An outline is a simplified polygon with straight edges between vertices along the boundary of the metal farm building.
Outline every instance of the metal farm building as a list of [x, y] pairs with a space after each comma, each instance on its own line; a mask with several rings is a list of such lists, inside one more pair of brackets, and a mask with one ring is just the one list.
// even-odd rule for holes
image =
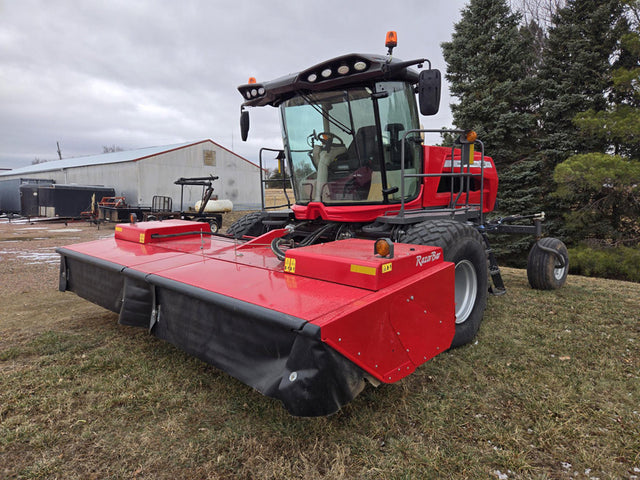
[[[48, 179], [56, 184], [99, 185], [114, 188], [116, 196], [124, 196], [129, 205], [151, 205], [153, 195], [172, 196], [174, 209], [180, 209], [181, 187], [173, 183], [181, 177], [201, 177], [212, 175], [220, 177], [214, 183], [214, 194], [220, 199], [232, 200], [235, 209], [253, 209], [261, 207], [259, 166], [208, 139], [195, 142], [146, 148], [52, 161], [12, 170], [0, 172], [0, 190], [11, 189], [22, 182], [18, 179]], [[201, 198], [202, 187], [184, 186], [184, 208], [192, 206]], [[4, 194], [14, 195], [17, 191]]]

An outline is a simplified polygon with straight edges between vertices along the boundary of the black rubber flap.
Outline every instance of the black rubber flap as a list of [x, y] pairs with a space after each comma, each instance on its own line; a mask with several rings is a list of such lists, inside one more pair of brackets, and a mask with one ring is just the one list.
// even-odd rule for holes
[[66, 280], [64, 287], [84, 298], [120, 314], [120, 323], [149, 328], [154, 335], [217, 367], [266, 395], [281, 400], [287, 410], [295, 416], [320, 416], [334, 413], [360, 393], [364, 386], [364, 371], [321, 341], [320, 328], [299, 318], [154, 275], [148, 275], [111, 263], [74, 253], [59, 251], [63, 257], [61, 271]]
[[164, 279], [154, 277], [148, 279], [156, 285], [159, 316], [153, 334], [162, 338], [228, 373], [266, 395], [281, 400], [290, 413], [297, 416], [319, 416], [334, 413], [356, 396], [364, 388], [363, 371], [321, 341], [319, 328], [300, 319]]

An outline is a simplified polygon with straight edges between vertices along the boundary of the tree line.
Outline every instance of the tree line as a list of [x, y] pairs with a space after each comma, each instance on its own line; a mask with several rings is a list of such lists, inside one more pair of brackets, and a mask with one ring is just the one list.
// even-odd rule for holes
[[[497, 215], [547, 213], [549, 234], [563, 238], [570, 247], [574, 272], [640, 281], [640, 0], [502, 0], [470, 0], [454, 30], [451, 41], [441, 44], [447, 67], [446, 76], [455, 100], [451, 106], [455, 127], [476, 130], [501, 173]], [[504, 261], [518, 263], [528, 247], [528, 238], [507, 243], [500, 251]]]

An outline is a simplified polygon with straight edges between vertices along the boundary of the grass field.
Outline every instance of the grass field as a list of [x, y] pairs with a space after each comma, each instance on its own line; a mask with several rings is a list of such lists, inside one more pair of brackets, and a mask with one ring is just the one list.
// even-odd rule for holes
[[[246, 478], [409, 479], [452, 478], [549, 479], [640, 478], [640, 285], [572, 276], [564, 289], [550, 293], [530, 290], [523, 270], [504, 269], [508, 295], [490, 299], [482, 328], [474, 344], [442, 354], [397, 384], [367, 389], [338, 414], [326, 418], [304, 419], [290, 417], [277, 401], [266, 398], [236, 380], [140, 330], [117, 325], [117, 316], [70, 293], [57, 292], [55, 265], [39, 265], [38, 283], [19, 281], [25, 268], [12, 255], [1, 256], [3, 297], [0, 312], [0, 478], [77, 479], [217, 479]], [[12, 238], [0, 236], [0, 254]], [[37, 244], [20, 237], [28, 249]]]

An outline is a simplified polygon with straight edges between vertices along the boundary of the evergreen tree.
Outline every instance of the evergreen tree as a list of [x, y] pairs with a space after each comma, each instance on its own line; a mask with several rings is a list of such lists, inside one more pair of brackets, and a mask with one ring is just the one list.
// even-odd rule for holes
[[611, 76], [612, 88], [607, 96], [608, 104], [605, 110], [599, 112], [592, 109], [578, 114], [573, 120], [576, 125], [585, 136], [596, 138], [607, 146], [609, 152], [640, 161], [640, 0], [627, 0], [625, 7], [626, 14], [617, 25], [620, 32], [618, 51], [614, 61]]
[[640, 161], [603, 153], [577, 154], [556, 166], [554, 177], [559, 187], [554, 195], [570, 207], [570, 211], [565, 214], [565, 229], [575, 241], [587, 241], [589, 246], [609, 247], [638, 245], [640, 238]]
[[538, 188], [532, 203], [547, 214], [546, 230], [548, 234], [561, 237], [568, 243], [572, 243], [571, 231], [564, 228], [563, 214], [571, 206], [552, 194], [556, 188], [553, 175], [555, 166], [574, 155], [595, 152], [606, 152], [607, 142], [597, 136], [582, 135], [574, 120], [578, 113], [587, 111], [600, 112], [605, 111], [612, 86], [611, 61], [617, 55], [623, 15], [622, 0], [568, 0], [566, 6], [556, 12], [543, 50], [542, 61], [538, 74], [538, 85], [541, 103], [538, 111], [540, 130], [539, 150], [532, 161], [535, 166], [529, 181]]
[[559, 187], [554, 197], [566, 203], [570, 210], [565, 216], [567, 230], [575, 242], [587, 239], [590, 245], [637, 245], [640, 239], [640, 38], [639, 30], [640, 18], [640, 0], [632, 0], [625, 5], [625, 13], [616, 24], [618, 35], [618, 46], [610, 74], [611, 88], [606, 95], [607, 106], [598, 112], [593, 108], [575, 115], [574, 122], [582, 137], [590, 139], [601, 147], [588, 154], [573, 156], [556, 166], [554, 176]]
[[455, 25], [452, 40], [442, 44], [443, 53], [447, 66], [446, 78], [450, 83], [451, 92], [460, 102], [451, 106], [455, 125], [460, 128], [476, 130], [484, 143], [487, 152], [500, 168], [530, 154], [533, 149], [532, 133], [535, 129], [535, 102], [532, 93], [534, 83], [531, 75], [535, 60], [532, 44], [533, 40], [528, 30], [519, 30], [520, 16], [512, 13], [505, 0], [471, 0], [463, 11], [461, 20]]
[[554, 188], [550, 175], [556, 165], [575, 154], [606, 150], [606, 141], [595, 136], [585, 137], [579, 134], [578, 128], [574, 123], [574, 118], [578, 113], [588, 111], [603, 112], [607, 105], [607, 95], [612, 85], [610, 59], [615, 55], [620, 35], [620, 27], [623, 16], [622, 0], [569, 0], [566, 7], [559, 10], [554, 17], [543, 54], [543, 62], [539, 75], [542, 101], [541, 114], [543, 137], [541, 144], [542, 156], [545, 166], [544, 171], [548, 176], [544, 181], [549, 192]]
[[[500, 179], [496, 215], [526, 214], [540, 211], [535, 201], [539, 197], [538, 186], [529, 179], [537, 174], [538, 165], [533, 159], [536, 148], [537, 124], [536, 111], [539, 106], [535, 73], [540, 57], [537, 45], [543, 32], [535, 23], [527, 27], [521, 26], [521, 15], [512, 12], [505, 0], [471, 0], [462, 13], [461, 19], [455, 26], [451, 42], [442, 44], [444, 58], [447, 63], [447, 77], [451, 92], [460, 102], [451, 106], [455, 125], [460, 128], [476, 130], [485, 146], [486, 154], [492, 157], [498, 168]], [[496, 250], [502, 262], [507, 259], [513, 264], [514, 257], [526, 258], [525, 253], [531, 244], [531, 238], [502, 236], [493, 242], [501, 247]]]

